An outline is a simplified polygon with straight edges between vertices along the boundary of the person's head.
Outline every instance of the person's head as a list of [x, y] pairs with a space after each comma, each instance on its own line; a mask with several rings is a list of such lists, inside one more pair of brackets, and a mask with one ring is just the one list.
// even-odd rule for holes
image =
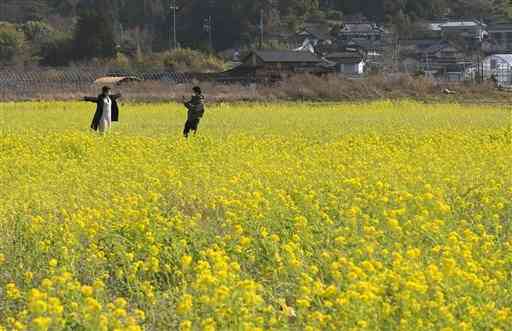
[[107, 86], [104, 86], [102, 89], [102, 94], [105, 95], [110, 95], [111, 93], [111, 88]]
[[193, 91], [196, 95], [200, 95], [202, 92], [200, 87], [199, 86], [195, 86], [194, 88], [193, 86]]

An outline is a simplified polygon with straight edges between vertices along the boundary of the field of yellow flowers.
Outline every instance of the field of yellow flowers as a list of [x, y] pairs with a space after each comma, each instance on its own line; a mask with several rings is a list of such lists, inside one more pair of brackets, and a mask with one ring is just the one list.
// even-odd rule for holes
[[457, 330], [510, 330], [512, 323], [512, 114], [509, 108], [385, 101], [359, 104], [220, 104], [209, 107], [198, 136], [185, 140], [180, 135], [185, 113], [177, 104], [127, 104], [122, 107], [121, 120], [110, 135], [100, 136], [87, 130], [94, 108], [84, 103], [0, 103], [0, 330]]

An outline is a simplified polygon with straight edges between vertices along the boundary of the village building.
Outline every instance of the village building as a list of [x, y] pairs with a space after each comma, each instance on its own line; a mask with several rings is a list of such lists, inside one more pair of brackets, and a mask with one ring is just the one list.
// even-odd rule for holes
[[369, 22], [353, 22], [342, 24], [337, 34], [337, 40], [351, 40], [358, 39], [362, 40], [379, 41], [383, 39], [387, 32], [384, 28], [380, 26], [375, 23]]
[[447, 38], [453, 36], [460, 37], [471, 42], [481, 42], [487, 36], [487, 25], [479, 20], [473, 19], [436, 19], [427, 23], [428, 29], [433, 32], [438, 33], [440, 37]]
[[433, 75], [444, 75], [451, 80], [462, 80], [466, 74], [466, 70], [474, 65], [473, 62], [461, 48], [454, 44], [444, 40], [428, 39], [423, 40], [400, 40], [400, 70], [407, 72], [417, 72], [421, 71]]
[[310, 52], [303, 52], [287, 50], [259, 50], [252, 52], [242, 60], [242, 66], [261, 67], [269, 71], [277, 70], [282, 71], [293, 71], [298, 68], [309, 67], [320, 64], [322, 60], [314, 54]]
[[512, 84], [512, 54], [494, 54], [485, 58], [482, 62], [483, 79], [486, 80], [492, 79], [499, 85], [504, 86], [508, 86]]
[[331, 62], [335, 63], [336, 71], [338, 73], [350, 75], [362, 75], [365, 71], [366, 62], [364, 55], [358, 52], [335, 52], [329, 54], [325, 56], [325, 59]]
[[498, 23], [496, 24], [492, 24], [487, 27], [487, 30], [490, 48], [485, 51], [492, 52], [512, 52], [512, 23]]
[[483, 23], [477, 20], [472, 20], [468, 21], [450, 21], [440, 25], [443, 36], [457, 35], [462, 37], [468, 40], [477, 41], [482, 41], [487, 34], [486, 28], [486, 24]]
[[307, 39], [318, 42], [327, 41], [334, 39], [331, 34], [332, 29], [331, 25], [327, 22], [305, 22], [303, 26], [300, 28], [296, 34], [297, 41], [300, 43], [304, 42]]
[[334, 67], [327, 62], [311, 52], [286, 50], [255, 50], [244, 56], [239, 66], [220, 74], [216, 75], [217, 81], [222, 81], [226, 82], [233, 81], [252, 81], [269, 82], [278, 81], [286, 77], [294, 74], [303, 73], [319, 75], [330, 73], [335, 71]]

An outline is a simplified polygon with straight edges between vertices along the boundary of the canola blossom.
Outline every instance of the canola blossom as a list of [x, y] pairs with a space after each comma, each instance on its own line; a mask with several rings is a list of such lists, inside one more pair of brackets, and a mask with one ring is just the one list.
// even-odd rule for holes
[[93, 110], [88, 104], [59, 102], [0, 103], [0, 330], [509, 330], [512, 322], [512, 111], [505, 107], [379, 101], [359, 104], [220, 104], [208, 107], [198, 135], [186, 140], [179, 135], [186, 114], [178, 104], [125, 104], [112, 133], [102, 137], [87, 130]]

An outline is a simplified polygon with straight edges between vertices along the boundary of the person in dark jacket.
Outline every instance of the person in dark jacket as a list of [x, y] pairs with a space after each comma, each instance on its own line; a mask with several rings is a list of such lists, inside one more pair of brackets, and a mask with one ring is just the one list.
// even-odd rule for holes
[[91, 129], [104, 133], [108, 131], [111, 127], [112, 122], [119, 122], [119, 107], [117, 103], [117, 99], [121, 98], [121, 94], [111, 95], [111, 87], [104, 86], [102, 89], [102, 93], [97, 97], [84, 97], [83, 99], [84, 101], [93, 102], [97, 104], [96, 112], [95, 113], [91, 125]]
[[183, 102], [188, 111], [187, 116], [187, 121], [186, 121], [183, 133], [185, 137], [188, 137], [190, 131], [193, 131], [195, 135], [197, 132], [199, 123], [204, 114], [204, 99], [205, 99], [199, 86], [195, 86], [193, 89], [194, 94], [189, 101]]

